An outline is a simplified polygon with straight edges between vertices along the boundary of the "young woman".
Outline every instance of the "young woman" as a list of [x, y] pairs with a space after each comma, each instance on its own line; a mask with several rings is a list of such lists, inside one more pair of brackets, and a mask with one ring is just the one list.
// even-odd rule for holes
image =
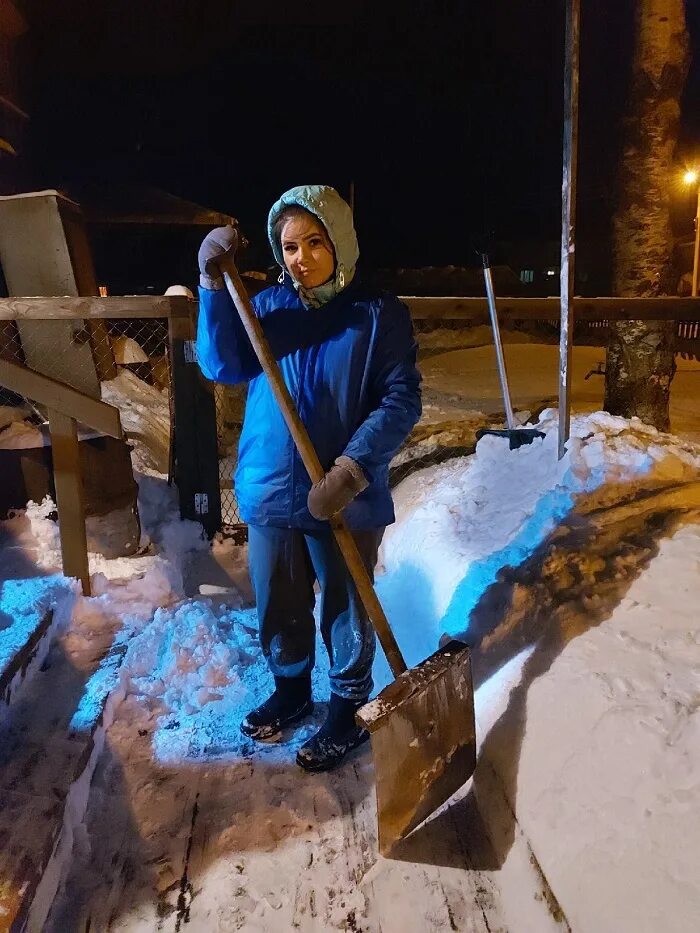
[[312, 485], [222, 280], [220, 268], [235, 255], [239, 237], [234, 227], [218, 228], [206, 236], [199, 253], [201, 280], [197, 346], [198, 362], [206, 378], [227, 383], [250, 381], [235, 482], [240, 514], [249, 526], [249, 566], [257, 603], [261, 643], [276, 685], [271, 697], [242, 720], [243, 734], [264, 740], [308, 716], [313, 709], [311, 683], [315, 647], [314, 582], [320, 585], [320, 629], [330, 660], [330, 700], [327, 718], [319, 732], [299, 749], [296, 762], [308, 771], [329, 770], [369, 736], [355, 724], [354, 713], [371, 695], [375, 637], [335, 543], [328, 520], [342, 510], [370, 573], [374, 570], [383, 529], [395, 519], [388, 483], [388, 464], [420, 416], [420, 377], [416, 368], [416, 348], [409, 313], [395, 296], [364, 288], [355, 273], [359, 252], [350, 208], [334, 189], [324, 185], [291, 188], [273, 206], [268, 217], [268, 234], [273, 253], [282, 270], [277, 284], [255, 296], [252, 303], [325, 471], [325, 479]]

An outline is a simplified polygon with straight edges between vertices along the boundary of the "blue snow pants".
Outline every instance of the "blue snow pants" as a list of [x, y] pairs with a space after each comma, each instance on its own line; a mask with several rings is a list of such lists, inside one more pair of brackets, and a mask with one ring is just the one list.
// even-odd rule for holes
[[[249, 568], [257, 605], [261, 645], [274, 677], [299, 677], [311, 672], [315, 659], [314, 582], [318, 581], [320, 592], [320, 622], [321, 634], [330, 659], [330, 690], [345, 699], [366, 700], [372, 690], [372, 667], [376, 647], [374, 631], [365, 613], [331, 531], [251, 525], [248, 530]], [[369, 574], [372, 578], [384, 528], [352, 532]]]

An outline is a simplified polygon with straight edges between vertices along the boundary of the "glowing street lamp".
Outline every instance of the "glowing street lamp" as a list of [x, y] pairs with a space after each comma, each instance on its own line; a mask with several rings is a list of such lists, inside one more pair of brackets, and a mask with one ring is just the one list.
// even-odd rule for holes
[[692, 287], [692, 297], [698, 296], [698, 277], [700, 253], [700, 176], [697, 170], [691, 169], [685, 172], [683, 178], [684, 183], [688, 186], [697, 186], [697, 203], [695, 221], [695, 235]]

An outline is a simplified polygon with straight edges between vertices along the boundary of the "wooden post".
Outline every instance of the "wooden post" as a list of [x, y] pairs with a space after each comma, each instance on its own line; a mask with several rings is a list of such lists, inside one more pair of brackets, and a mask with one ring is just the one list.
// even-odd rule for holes
[[84, 507], [76, 421], [72, 418], [49, 408], [49, 423], [51, 435], [53, 468], [58, 512], [63, 568], [64, 575], [79, 578], [85, 596], [91, 596]]
[[186, 316], [179, 315], [169, 317], [169, 337], [171, 357], [172, 392], [174, 407], [174, 441], [175, 481], [178, 488], [181, 517], [201, 522], [209, 538], [221, 530], [221, 506], [216, 415], [213, 385], [205, 380], [198, 367], [194, 350], [195, 327], [191, 312]]
[[575, 245], [578, 127], [580, 28], [580, 0], [567, 0], [564, 90], [565, 94], [563, 160], [560, 295], [561, 306], [559, 393], [559, 436], [558, 455], [560, 460], [564, 455], [570, 431], [570, 395], [573, 328], [574, 321], [573, 304], [575, 281]]

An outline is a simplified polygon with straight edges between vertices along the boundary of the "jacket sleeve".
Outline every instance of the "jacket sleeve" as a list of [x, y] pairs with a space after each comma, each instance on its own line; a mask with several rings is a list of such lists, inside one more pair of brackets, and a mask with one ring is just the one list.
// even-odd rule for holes
[[370, 398], [373, 406], [368, 416], [356, 431], [343, 453], [361, 465], [371, 483], [378, 467], [388, 465], [421, 416], [421, 378], [416, 365], [417, 348], [409, 312], [406, 306], [394, 298], [387, 298], [379, 314], [377, 339], [370, 368]]
[[210, 380], [230, 384], [248, 381], [261, 371], [248, 337], [234, 305], [226, 289], [212, 290], [199, 288], [199, 313], [197, 325], [196, 345], [197, 361], [204, 376]]

